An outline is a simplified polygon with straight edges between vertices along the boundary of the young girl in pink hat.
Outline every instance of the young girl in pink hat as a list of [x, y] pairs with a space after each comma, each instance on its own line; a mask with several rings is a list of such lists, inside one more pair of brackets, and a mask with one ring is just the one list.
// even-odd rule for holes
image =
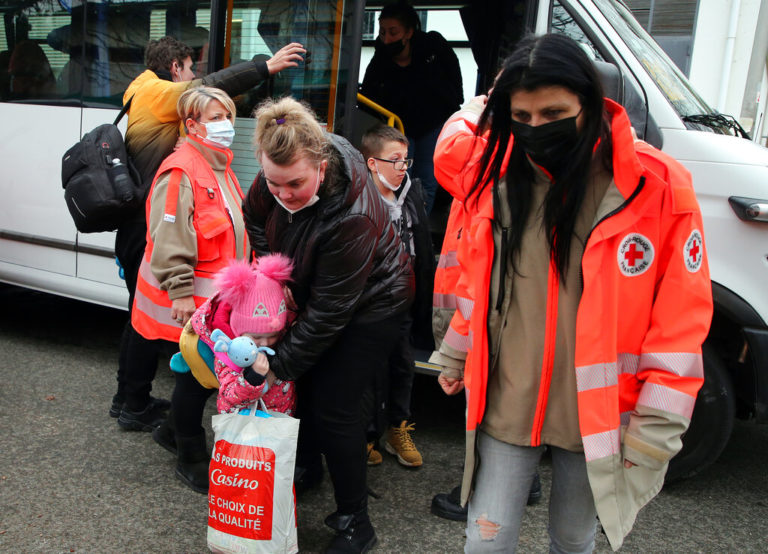
[[[244, 336], [252, 339], [257, 347], [270, 347], [278, 342], [294, 318], [294, 314], [290, 309], [290, 297], [286, 297], [287, 283], [290, 279], [292, 264], [288, 258], [279, 254], [260, 257], [250, 264], [241, 260], [233, 261], [216, 276], [215, 283], [218, 292], [195, 311], [185, 332], [196, 336], [212, 351], [218, 335], [211, 337], [215, 330], [223, 332], [229, 340]], [[192, 372], [201, 383], [209, 388], [218, 386], [217, 409], [219, 413], [229, 413], [247, 407], [261, 397], [268, 409], [292, 415], [295, 408], [295, 387], [293, 382], [279, 380], [268, 374], [269, 368], [266, 355], [260, 351], [253, 364], [246, 367], [240, 367], [231, 360], [227, 352], [213, 352], [213, 360], [203, 345], [196, 347], [208, 367], [208, 371], [196, 369], [182, 345], [182, 353], [192, 367]]]

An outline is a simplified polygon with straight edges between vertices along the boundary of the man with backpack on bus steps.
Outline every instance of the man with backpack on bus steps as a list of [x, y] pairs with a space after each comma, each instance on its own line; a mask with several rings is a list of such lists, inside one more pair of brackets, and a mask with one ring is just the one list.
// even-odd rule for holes
[[[198, 86], [210, 86], [222, 89], [231, 96], [242, 94], [283, 69], [297, 66], [306, 50], [298, 43], [289, 43], [266, 61], [249, 61], [236, 64], [198, 79], [193, 72], [192, 48], [172, 37], [167, 36], [160, 39], [149, 41], [145, 51], [146, 70], [129, 85], [124, 94], [123, 103], [131, 102], [125, 141], [129, 156], [141, 177], [141, 189], [145, 197], [161, 163], [173, 150], [180, 136], [181, 122], [176, 108], [178, 99], [186, 90]], [[134, 431], [151, 431], [161, 424], [170, 405], [169, 401], [151, 397], [150, 393], [157, 366], [161, 342], [146, 339], [133, 329], [129, 318], [122, 335], [117, 376], [118, 386], [108, 414], [116, 418], [121, 428]], [[117, 230], [115, 245], [115, 253], [124, 273], [129, 296], [129, 310], [133, 304], [138, 272], [145, 248], [147, 227], [145, 210], [143, 202], [134, 216], [121, 223]]]

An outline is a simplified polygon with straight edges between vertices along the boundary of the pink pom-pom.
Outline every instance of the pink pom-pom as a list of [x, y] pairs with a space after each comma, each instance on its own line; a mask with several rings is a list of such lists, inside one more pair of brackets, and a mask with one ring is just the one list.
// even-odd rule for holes
[[232, 303], [237, 299], [244, 296], [255, 283], [258, 277], [250, 264], [243, 260], [234, 260], [216, 275], [214, 283], [224, 301]]
[[259, 257], [254, 261], [257, 271], [283, 285], [290, 280], [293, 267], [291, 259], [281, 254], [272, 254]]

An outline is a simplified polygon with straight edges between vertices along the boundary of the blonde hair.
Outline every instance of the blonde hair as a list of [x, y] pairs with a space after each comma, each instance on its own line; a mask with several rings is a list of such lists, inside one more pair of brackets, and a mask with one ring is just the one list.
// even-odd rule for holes
[[236, 113], [235, 104], [229, 95], [222, 90], [214, 87], [198, 86], [187, 90], [181, 95], [177, 103], [177, 112], [186, 129], [186, 120], [189, 118], [198, 121], [211, 102], [215, 100], [219, 101], [227, 110], [231, 117], [231, 121], [234, 126]]
[[264, 154], [274, 163], [281, 166], [290, 165], [303, 154], [313, 165], [317, 166], [329, 157], [329, 142], [314, 113], [309, 106], [290, 97], [286, 97], [278, 100], [269, 99], [260, 104], [254, 113], [256, 124], [253, 140], [257, 150], [257, 155]]

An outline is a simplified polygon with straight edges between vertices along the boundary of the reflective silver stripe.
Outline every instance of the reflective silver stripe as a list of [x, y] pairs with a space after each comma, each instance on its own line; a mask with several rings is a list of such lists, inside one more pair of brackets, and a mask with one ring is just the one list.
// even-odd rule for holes
[[171, 308], [169, 307], [157, 305], [144, 295], [138, 287], [137, 288], [135, 294], [135, 307], [145, 314], [153, 320], [161, 324], [169, 326], [175, 326], [181, 328], [181, 325], [171, 317]]
[[149, 262], [143, 256], [139, 269], [139, 273], [144, 280], [146, 282], [154, 288], [160, 289], [160, 284], [151, 271]]
[[690, 420], [696, 398], [689, 395], [671, 388], [656, 384], [647, 382], [643, 385], [636, 404], [660, 410], [665, 412], [677, 414]]
[[454, 267], [459, 265], [457, 258], [457, 251], [450, 251], [440, 255], [437, 268], [442, 269]]
[[[199, 276], [196, 273], [193, 278], [194, 291], [194, 295], [199, 297], [208, 298], [212, 296], [216, 291], [213, 278]], [[150, 269], [150, 264], [143, 258], [138, 272], [145, 282], [152, 287], [158, 290], [163, 290], [159, 282]], [[138, 286], [137, 291], [138, 294]]]
[[636, 375], [640, 361], [640, 356], [635, 354], [623, 353], [617, 354], [617, 363], [602, 363], [585, 366], [576, 367], [577, 387], [577, 391], [580, 392], [607, 386], [615, 386], [618, 382], [618, 375], [623, 374]]
[[472, 120], [476, 123], [480, 116], [470, 111], [460, 111], [455, 115], [453, 120], [449, 120], [443, 128], [437, 140], [438, 143], [452, 135], [460, 133], [466, 133], [473, 134], [473, 132], [467, 124], [466, 120]]
[[576, 367], [577, 392], [581, 392], [598, 388], [618, 385], [617, 371], [615, 363], [602, 363], [585, 366]]
[[621, 452], [620, 439], [620, 434], [618, 429], [608, 431], [582, 437], [586, 461], [588, 462], [618, 454]]
[[649, 369], [661, 369], [682, 377], [694, 377], [703, 378], [703, 360], [700, 354], [681, 352], [675, 353], [645, 353], [640, 356], [640, 360], [638, 371]]
[[636, 375], [640, 358], [637, 354], [622, 353], [617, 354], [618, 368], [618, 374], [627, 374]]
[[474, 301], [462, 297], [456, 296], [457, 307], [460, 312], [462, 316], [466, 321], [470, 320], [474, 305]]
[[456, 296], [452, 294], [447, 294], [433, 293], [433, 308], [456, 309], [457, 307]]
[[205, 277], [200, 276], [196, 274], [194, 277], [194, 295], [200, 297], [206, 298], [210, 298], [216, 291], [213, 278]]
[[449, 327], [443, 340], [445, 343], [453, 349], [459, 352], [467, 352], [470, 343], [468, 337], [460, 334], [451, 327]]

